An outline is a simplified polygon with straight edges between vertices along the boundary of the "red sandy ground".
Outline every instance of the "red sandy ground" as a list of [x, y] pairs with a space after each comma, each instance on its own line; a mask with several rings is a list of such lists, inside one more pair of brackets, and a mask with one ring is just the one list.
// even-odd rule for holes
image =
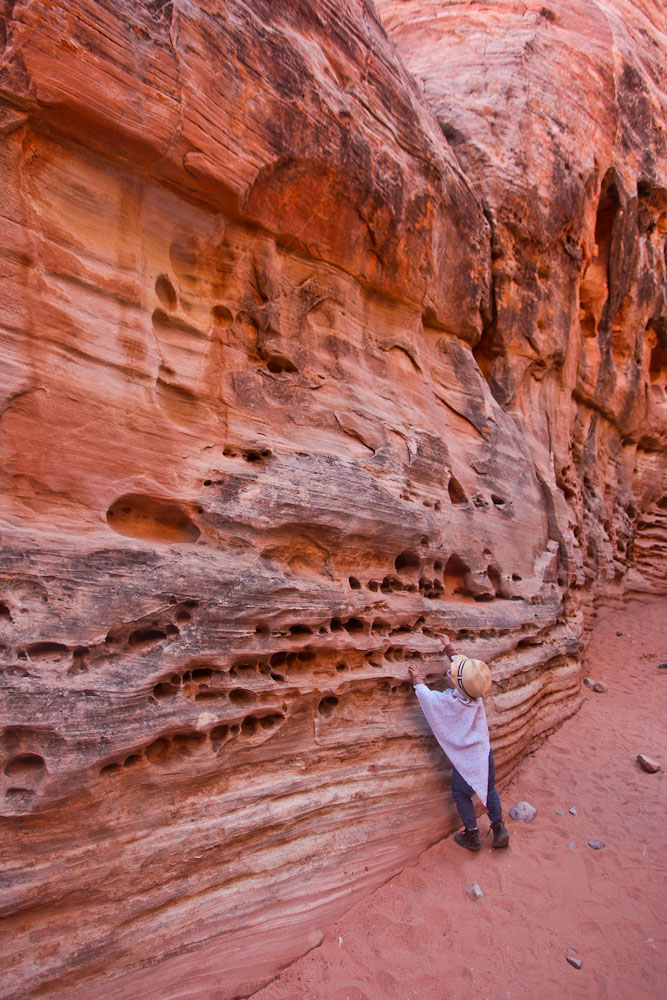
[[[657, 1000], [667, 996], [667, 814], [665, 803], [667, 760], [667, 669], [657, 669], [667, 658], [667, 601], [645, 599], [600, 612], [584, 664], [585, 675], [608, 682], [608, 694], [588, 692], [581, 711], [520, 765], [501, 795], [505, 811], [522, 798], [537, 807], [537, 818], [528, 825], [507, 820], [512, 842], [507, 850], [491, 850], [489, 837], [478, 854], [462, 850], [450, 836], [422, 854], [419, 861], [352, 908], [328, 930], [321, 944], [253, 996], [253, 1000], [560, 1000]], [[655, 775], [642, 771], [635, 758], [640, 751], [660, 761], [663, 769]], [[472, 881], [479, 884], [485, 897], [475, 902], [465, 895]], [[566, 962], [567, 948], [573, 948], [583, 964], [579, 971]], [[592, 838], [604, 839], [607, 848], [595, 852], [586, 843]], [[483, 835], [489, 826], [486, 817], [479, 818]]]

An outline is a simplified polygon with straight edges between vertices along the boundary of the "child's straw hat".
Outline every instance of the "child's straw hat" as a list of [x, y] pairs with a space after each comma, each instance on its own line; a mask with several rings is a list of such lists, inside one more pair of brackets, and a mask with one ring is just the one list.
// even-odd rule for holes
[[455, 655], [452, 660], [450, 675], [452, 680], [458, 689], [467, 697], [472, 699], [484, 696], [491, 686], [492, 682], [491, 672], [487, 664], [481, 660], [468, 658], [461, 655]]

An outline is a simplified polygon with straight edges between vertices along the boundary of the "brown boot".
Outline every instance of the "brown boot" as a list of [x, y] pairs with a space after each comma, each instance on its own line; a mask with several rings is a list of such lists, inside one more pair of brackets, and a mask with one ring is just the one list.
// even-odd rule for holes
[[490, 825], [494, 835], [492, 846], [494, 848], [503, 848], [508, 846], [509, 842], [509, 833], [502, 820], [503, 819], [495, 821]]
[[473, 830], [464, 829], [464, 831], [455, 834], [454, 839], [457, 844], [467, 849], [474, 851], [480, 850], [483, 845], [482, 839], [479, 831], [477, 828]]

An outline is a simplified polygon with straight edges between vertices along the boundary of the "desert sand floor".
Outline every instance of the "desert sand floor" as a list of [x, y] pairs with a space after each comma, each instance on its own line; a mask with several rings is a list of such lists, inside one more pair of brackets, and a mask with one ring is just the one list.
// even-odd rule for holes
[[[586, 692], [582, 710], [521, 764], [500, 794], [505, 811], [523, 799], [537, 807], [537, 817], [529, 824], [507, 820], [512, 839], [507, 850], [491, 850], [489, 837], [479, 853], [464, 851], [449, 836], [422, 854], [417, 862], [355, 906], [327, 930], [322, 944], [283, 971], [278, 978], [254, 995], [253, 1000], [560, 1000], [660, 1000], [667, 997], [667, 670], [657, 666], [667, 659], [667, 600], [647, 599], [627, 601], [621, 609], [601, 609], [584, 663], [585, 674], [608, 683], [608, 693]], [[635, 759], [640, 752], [661, 761], [662, 771], [652, 775], [642, 770]], [[465, 892], [474, 881], [482, 888], [484, 899], [469, 899]], [[583, 964], [577, 970], [565, 960], [569, 949]], [[591, 838], [602, 838], [606, 848], [596, 851], [587, 845]], [[479, 819], [483, 835], [489, 826], [485, 816]]]

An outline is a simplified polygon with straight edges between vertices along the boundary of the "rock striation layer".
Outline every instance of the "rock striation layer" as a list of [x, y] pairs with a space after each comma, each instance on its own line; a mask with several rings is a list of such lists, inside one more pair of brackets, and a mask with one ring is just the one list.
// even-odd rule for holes
[[500, 776], [581, 703], [579, 653], [597, 593], [664, 586], [666, 536], [667, 323], [664, 32], [656, 3], [563, 2], [557, 12], [529, 4], [314, 2], [32, 0], [0, 6], [1, 350], [0, 772], [7, 998], [123, 998], [230, 997], [249, 992], [319, 940], [323, 926], [453, 826], [446, 767], [409, 690], [407, 666], [417, 658], [434, 679], [444, 667], [434, 626], [493, 668], [487, 708]]

